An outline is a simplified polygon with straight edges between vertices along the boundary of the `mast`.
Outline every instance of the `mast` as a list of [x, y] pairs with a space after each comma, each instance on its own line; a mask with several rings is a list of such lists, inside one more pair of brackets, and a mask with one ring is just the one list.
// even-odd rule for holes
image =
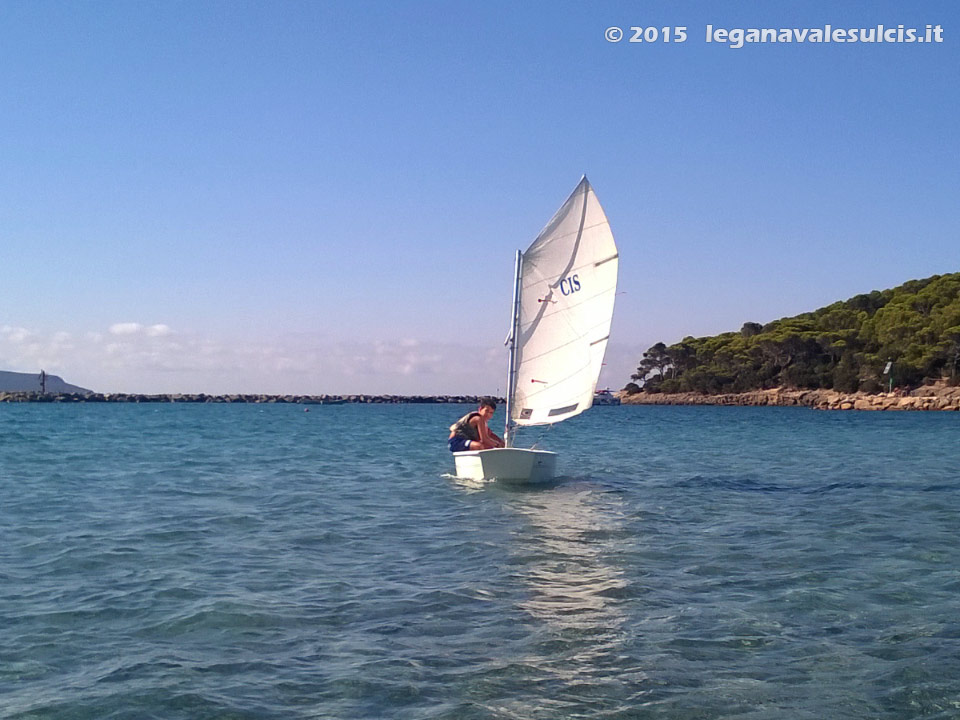
[[520, 296], [522, 255], [521, 251], [517, 249], [512, 307], [511, 325], [509, 337], [509, 354], [505, 430], [504, 441], [507, 448], [512, 447], [514, 424], [512, 420], [512, 408], [516, 386], [516, 378], [517, 372], [516, 361], [517, 339], [520, 309]]

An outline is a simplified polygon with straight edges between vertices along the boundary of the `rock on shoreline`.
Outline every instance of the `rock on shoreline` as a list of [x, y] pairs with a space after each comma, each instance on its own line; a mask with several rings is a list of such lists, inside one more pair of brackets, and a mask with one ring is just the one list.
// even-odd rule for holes
[[153, 395], [120, 393], [114, 394], [48, 393], [44, 395], [37, 392], [0, 392], [0, 403], [36, 402], [43, 403], [63, 403], [74, 402], [97, 403], [224, 403], [329, 405], [348, 404], [397, 404], [408, 403], [431, 404], [478, 404], [481, 396], [419, 395], [411, 396], [389, 395], [284, 395], [242, 394], [218, 395], [196, 394], [169, 394]]
[[639, 393], [632, 395], [621, 394], [621, 402], [625, 404], [666, 405], [776, 406], [803, 406], [821, 410], [855, 410], [888, 411], [927, 410], [960, 411], [960, 387], [949, 387], [942, 384], [918, 389], [907, 395], [884, 393], [878, 394], [858, 393], [842, 393], [831, 390], [799, 390], [780, 388], [742, 393], [708, 395], [696, 393], [656, 394]]

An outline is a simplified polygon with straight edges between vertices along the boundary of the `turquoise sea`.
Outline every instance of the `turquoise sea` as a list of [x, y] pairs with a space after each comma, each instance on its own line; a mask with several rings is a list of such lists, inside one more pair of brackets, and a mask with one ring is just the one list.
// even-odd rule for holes
[[445, 445], [446, 427], [467, 408], [441, 405], [340, 406], [90, 405], [0, 405], [0, 718], [181, 719], [420, 718], [429, 719], [682, 718], [805, 719], [960, 718], [960, 414], [827, 413], [791, 408], [602, 407], [554, 428], [524, 436], [560, 453], [564, 480], [539, 488], [459, 483]]

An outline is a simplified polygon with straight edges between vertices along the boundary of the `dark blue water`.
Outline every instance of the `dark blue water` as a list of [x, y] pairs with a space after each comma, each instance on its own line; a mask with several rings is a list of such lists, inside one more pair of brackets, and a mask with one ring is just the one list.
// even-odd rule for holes
[[540, 489], [458, 483], [445, 447], [446, 428], [464, 409], [450, 406], [264, 406], [190, 405], [2, 405], [0, 414], [0, 718], [284, 718], [818, 718], [960, 718], [960, 414], [820, 413], [803, 409], [604, 407], [526, 439], [560, 451], [565, 480]]

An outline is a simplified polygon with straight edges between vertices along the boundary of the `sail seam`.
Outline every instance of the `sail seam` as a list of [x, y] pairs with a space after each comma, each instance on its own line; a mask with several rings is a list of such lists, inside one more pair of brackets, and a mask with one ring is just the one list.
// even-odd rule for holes
[[[599, 299], [603, 300], [607, 296], [613, 297], [613, 292], [616, 288], [610, 287], [602, 290], [592, 295], [587, 296], [577, 302], [564, 305], [559, 308], [544, 312], [541, 317], [541, 320], [560, 314], [564, 314], [569, 311]], [[529, 327], [532, 322], [524, 323], [521, 316], [521, 330]]]
[[[531, 287], [541, 283], [546, 283], [551, 287], [554, 285], [556, 280], [567, 276], [571, 273], [579, 271], [588, 268], [593, 268], [616, 259], [620, 256], [616, 255], [597, 263], [587, 262], [573, 267], [561, 274], [555, 274], [548, 276], [538, 272], [538, 277], [534, 279], [524, 287]], [[530, 262], [531, 268], [538, 270], [536, 263]]]
[[590, 368], [590, 362], [577, 368], [567, 375], [554, 382], [550, 386], [539, 389], [532, 392], [524, 392], [524, 406], [531, 404], [529, 400], [549, 390], [554, 390], [565, 382], [576, 377], [584, 370]]
[[579, 334], [575, 337], [560, 345], [555, 346], [539, 354], [521, 358], [519, 366], [521, 367], [531, 361], [539, 359], [568, 346], [580, 341], [594, 330], [605, 326], [608, 328], [611, 321], [604, 320], [588, 328], [583, 334]]
[[[554, 235], [550, 239], [548, 243], [544, 243], [543, 247], [549, 244], [577, 234], [577, 232], [572, 231], [566, 233]], [[583, 229], [584, 231], [610, 224], [608, 220], [604, 220], [590, 225], [585, 225]], [[536, 249], [536, 242], [543, 236], [538, 236], [527, 250], [528, 252], [532, 249]]]

